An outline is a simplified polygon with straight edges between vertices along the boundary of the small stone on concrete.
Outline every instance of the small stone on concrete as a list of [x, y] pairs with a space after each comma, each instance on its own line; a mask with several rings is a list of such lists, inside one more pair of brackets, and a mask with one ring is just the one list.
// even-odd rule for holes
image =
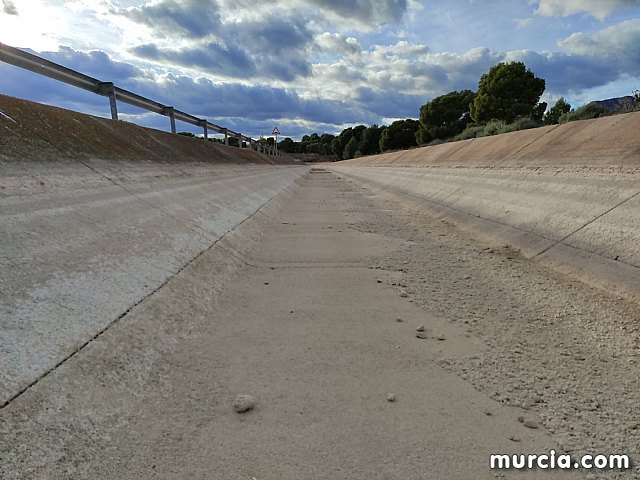
[[508, 437], [509, 439], [510, 440], [517, 443], [521, 442], [521, 441], [520, 437], [514, 436], [513, 435]]
[[403, 319], [401, 317], [397, 317], [396, 320], [396, 322], [401, 323], [403, 322]]
[[425, 326], [423, 325], [419, 326], [416, 329], [417, 332], [424, 332], [425, 330]]
[[429, 338], [427, 333], [425, 332], [417, 332], [416, 335], [417, 338], [422, 339], [427, 339]]
[[403, 292], [405, 291], [402, 292], [398, 295], [403, 298], [409, 297], [408, 296], [407, 292]]
[[233, 403], [234, 408], [237, 413], [244, 413], [251, 410], [255, 408], [255, 400], [253, 396], [246, 394], [242, 394], [237, 397]]
[[534, 429], [538, 429], [539, 428], [539, 424], [536, 420], [530, 419], [525, 419], [523, 423], [524, 426], [528, 428]]
[[392, 403], [396, 401], [396, 397], [395, 393], [390, 393], [387, 397], [387, 401]]

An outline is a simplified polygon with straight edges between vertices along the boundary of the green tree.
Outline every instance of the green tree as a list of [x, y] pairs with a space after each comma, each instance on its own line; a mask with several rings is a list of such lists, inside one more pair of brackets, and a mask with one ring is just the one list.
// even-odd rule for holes
[[470, 104], [475, 100], [475, 93], [470, 90], [464, 90], [460, 91], [454, 91], [435, 98], [420, 108], [420, 129], [417, 135], [418, 142], [422, 144], [427, 143], [434, 139], [446, 139], [454, 136], [462, 132], [470, 121]]
[[367, 128], [365, 125], [359, 125], [353, 128], [353, 135], [356, 139], [357, 142], [361, 142], [363, 134]]
[[290, 137], [286, 137], [286, 138], [279, 142], [278, 145], [278, 149], [283, 152], [286, 153], [299, 153], [299, 146]]
[[544, 115], [543, 120], [546, 125], [558, 124], [561, 116], [571, 111], [571, 105], [565, 101], [566, 100], [562, 97], [557, 100], [553, 107], [550, 108], [548, 112]]
[[364, 130], [361, 137], [359, 150], [362, 156], [374, 155], [380, 152], [379, 142], [382, 134], [383, 128], [379, 127], [378, 125], [374, 124]]
[[319, 142], [315, 142], [313, 143], [309, 143], [306, 148], [306, 152], [304, 153], [324, 154], [324, 145]]
[[335, 138], [335, 135], [325, 133], [321, 135], [320, 140], [321, 143], [330, 147], [332, 143]]
[[482, 75], [479, 83], [477, 95], [470, 107], [471, 118], [478, 123], [483, 123], [493, 120], [497, 120], [512, 123], [516, 118], [528, 116], [535, 119], [536, 110], [540, 97], [545, 89], [545, 80], [537, 77], [521, 62], [512, 62], [510, 63], [501, 63], [491, 68], [488, 73]]
[[417, 145], [416, 140], [416, 132], [420, 129], [420, 124], [419, 120], [407, 119], [405, 120], [399, 120], [394, 122], [382, 132], [379, 144], [381, 151], [408, 149]]
[[356, 152], [358, 152], [358, 147], [359, 143], [355, 136], [353, 136], [347, 144], [344, 150], [343, 155], [343, 159], [345, 160], [354, 158], [356, 156]]
[[353, 127], [348, 127], [350, 128], [345, 129], [333, 140], [332, 145], [332, 151], [338, 160], [344, 159], [343, 154], [346, 146], [353, 136]]

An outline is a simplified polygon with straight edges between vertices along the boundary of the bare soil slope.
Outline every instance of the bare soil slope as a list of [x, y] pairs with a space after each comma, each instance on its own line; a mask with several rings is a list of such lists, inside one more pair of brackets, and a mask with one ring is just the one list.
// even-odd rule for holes
[[177, 157], [184, 161], [213, 161], [217, 163], [248, 163], [291, 164], [292, 159], [264, 155], [248, 149], [241, 149], [139, 126], [128, 122], [106, 119], [6, 96], [0, 96], [0, 123], [0, 162], [36, 160], [75, 159], [101, 158], [115, 160], [174, 161]]

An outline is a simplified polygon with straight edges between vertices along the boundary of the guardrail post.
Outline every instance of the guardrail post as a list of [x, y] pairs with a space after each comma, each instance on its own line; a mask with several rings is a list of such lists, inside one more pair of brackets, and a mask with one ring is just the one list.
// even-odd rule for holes
[[171, 130], [172, 134], [176, 134], [176, 133], [175, 112], [174, 107], [164, 107], [163, 110], [163, 115], [165, 115], [169, 116], [171, 125]]
[[117, 105], [116, 100], [115, 87], [113, 82], [101, 82], [99, 86], [99, 93], [105, 95], [109, 98], [111, 114], [112, 120], [118, 120], [118, 116]]

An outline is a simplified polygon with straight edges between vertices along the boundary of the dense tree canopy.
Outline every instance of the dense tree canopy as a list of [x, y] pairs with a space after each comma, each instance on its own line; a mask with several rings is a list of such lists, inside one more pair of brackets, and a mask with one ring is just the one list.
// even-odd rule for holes
[[420, 124], [419, 120], [408, 119], [404, 120], [399, 120], [394, 122], [382, 132], [379, 144], [381, 151], [396, 150], [406, 149], [417, 146], [416, 139], [416, 132], [420, 129]]
[[435, 98], [420, 108], [420, 130], [418, 133], [418, 141], [421, 145], [427, 143], [434, 139], [444, 139], [452, 137], [462, 132], [470, 120], [470, 104], [475, 100], [475, 93], [470, 90], [464, 90], [460, 91], [454, 91]]
[[514, 62], [510, 63], [501, 63], [491, 68], [488, 73], [481, 76], [477, 94], [471, 106], [470, 112], [474, 122], [483, 123], [492, 120], [500, 120], [511, 124], [517, 117], [540, 117], [545, 110], [538, 107], [539, 99], [545, 89], [545, 80], [537, 77], [521, 62]]
[[380, 149], [379, 144], [382, 133], [385, 127], [380, 127], [375, 124], [369, 127], [363, 131], [362, 136], [359, 147], [359, 150], [362, 156], [372, 155], [380, 153]]

